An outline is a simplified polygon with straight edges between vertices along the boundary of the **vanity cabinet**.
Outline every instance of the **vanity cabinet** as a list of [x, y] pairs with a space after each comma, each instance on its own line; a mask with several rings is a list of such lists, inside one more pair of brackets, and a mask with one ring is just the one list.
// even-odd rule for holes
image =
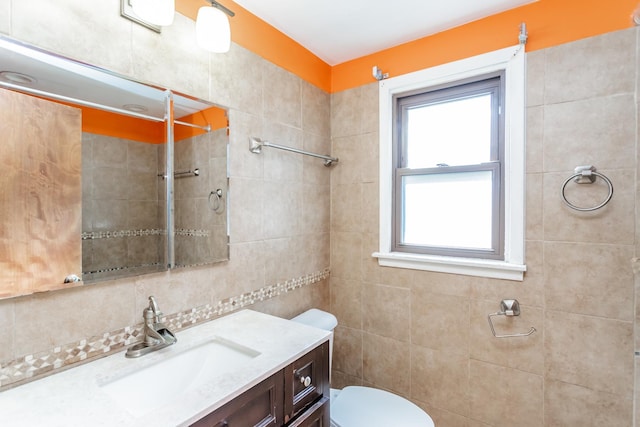
[[257, 385], [244, 392], [238, 397], [194, 423], [191, 427], [257, 427], [276, 426], [299, 427], [329, 427], [329, 349], [329, 345], [326, 341]]
[[330, 412], [329, 397], [324, 397], [306, 411], [305, 415], [292, 421], [291, 423], [287, 424], [287, 427], [330, 427]]
[[282, 406], [283, 372], [280, 371], [245, 392], [235, 399], [196, 422], [191, 427], [208, 427], [275, 426], [282, 425]]

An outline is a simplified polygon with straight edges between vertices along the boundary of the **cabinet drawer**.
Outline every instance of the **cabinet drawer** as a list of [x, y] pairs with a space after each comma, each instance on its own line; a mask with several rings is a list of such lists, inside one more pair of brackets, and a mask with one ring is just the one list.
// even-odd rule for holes
[[320, 401], [316, 402], [313, 406], [308, 409], [307, 414], [304, 414], [289, 424], [288, 427], [330, 427], [330, 412], [329, 397], [323, 397]]
[[283, 373], [280, 371], [242, 394], [230, 402], [194, 423], [190, 427], [255, 427], [282, 426], [282, 395]]
[[327, 342], [298, 359], [286, 368], [284, 374], [284, 382], [285, 386], [284, 395], [284, 413], [285, 423], [295, 418], [299, 413], [315, 403], [323, 397], [328, 397], [329, 393], [328, 368], [329, 346]]

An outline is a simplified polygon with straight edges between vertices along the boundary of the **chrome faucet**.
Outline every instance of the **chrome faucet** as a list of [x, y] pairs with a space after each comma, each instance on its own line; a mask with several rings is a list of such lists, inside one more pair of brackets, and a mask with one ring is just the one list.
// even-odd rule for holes
[[143, 341], [128, 348], [125, 356], [129, 358], [135, 358], [166, 347], [175, 343], [177, 339], [173, 333], [160, 321], [162, 313], [159, 309], [156, 301], [154, 297], [150, 295], [149, 300], [149, 306], [143, 310], [144, 326], [144, 337]]

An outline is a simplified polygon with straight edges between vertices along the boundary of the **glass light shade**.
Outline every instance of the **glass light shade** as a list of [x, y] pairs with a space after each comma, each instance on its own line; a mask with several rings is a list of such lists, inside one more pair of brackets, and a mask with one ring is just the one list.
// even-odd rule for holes
[[224, 53], [229, 51], [231, 42], [230, 25], [227, 15], [219, 9], [214, 7], [205, 6], [200, 8], [197, 15], [196, 24], [196, 39], [198, 46], [210, 52], [219, 53]]
[[172, 24], [175, 12], [175, 0], [131, 0], [131, 4], [133, 11], [139, 18], [148, 23], [160, 26], [167, 26]]

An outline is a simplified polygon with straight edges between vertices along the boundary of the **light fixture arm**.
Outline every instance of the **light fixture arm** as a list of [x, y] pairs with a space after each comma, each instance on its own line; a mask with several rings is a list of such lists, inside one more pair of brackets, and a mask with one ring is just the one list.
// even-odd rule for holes
[[228, 15], [228, 16], [233, 17], [235, 16], [235, 13], [221, 4], [214, 0], [207, 0], [211, 5], [211, 6], [219, 9]]

